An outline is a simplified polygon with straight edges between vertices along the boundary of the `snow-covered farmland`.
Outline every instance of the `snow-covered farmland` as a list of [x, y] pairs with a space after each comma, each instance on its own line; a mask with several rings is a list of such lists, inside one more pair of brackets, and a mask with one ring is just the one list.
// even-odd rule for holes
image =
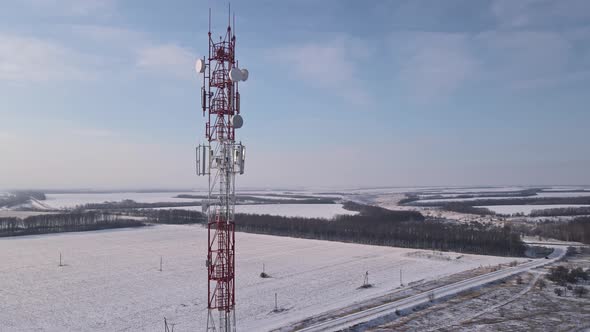
[[0, 208], [0, 218], [14, 218], [12, 217], [23, 219], [32, 216], [40, 215], [45, 214], [50, 214], [54, 212], [36, 211], [24, 211], [5, 209]]
[[330, 219], [337, 215], [353, 215], [359, 213], [354, 211], [350, 211], [343, 208], [341, 204], [261, 204], [257, 205], [236, 205], [236, 213], [255, 214], [265, 214], [292, 217], [325, 218]]
[[[255, 204], [251, 205], [236, 205], [235, 210], [236, 213], [252, 214], [264, 214], [280, 216], [293, 217], [320, 218], [330, 219], [338, 215], [351, 215], [358, 214], [358, 212], [344, 209], [341, 204]], [[156, 209], [177, 209], [202, 211], [201, 206], [188, 206], [186, 207], [177, 207], [171, 208], [165, 207]]]
[[455, 197], [458, 195], [450, 196], [446, 196], [443, 198], [438, 198], [432, 199], [427, 196], [421, 196], [425, 198], [420, 199], [419, 203], [428, 203], [451, 202], [464, 202], [480, 200], [484, 199], [487, 200], [514, 199], [546, 198], [573, 197], [586, 197], [590, 196], [590, 192], [540, 192], [533, 196], [519, 197], [510, 196], [492, 197], [481, 197], [459, 198]]
[[488, 209], [496, 213], [509, 215], [518, 213], [522, 213], [526, 215], [530, 214], [534, 210], [539, 210], [559, 208], [568, 208], [587, 207], [590, 205], [577, 205], [571, 204], [569, 205], [565, 204], [557, 205], [507, 205], [485, 206], [477, 206], [479, 207]]
[[581, 190], [590, 190], [590, 187], [588, 186], [553, 186], [550, 188], [544, 188], [543, 191], [546, 192], [553, 192], [558, 191], [556, 192], [562, 191]]
[[[156, 226], [147, 228], [4, 238], [0, 239], [0, 331], [162, 331], [164, 316], [180, 331], [204, 331], [206, 319], [206, 271], [204, 262], [207, 234], [201, 226]], [[426, 279], [432, 279], [484, 265], [504, 263], [515, 259], [488, 256], [464, 255], [459, 259], [430, 259], [429, 250], [417, 255], [415, 250], [237, 233], [237, 314], [238, 328], [243, 331], [265, 331], [305, 317], [389, 292], [399, 286], [399, 270], [403, 271], [403, 283]], [[375, 287], [368, 289], [356, 289], [362, 284], [364, 272], [369, 270], [369, 280]], [[279, 313], [271, 313], [276, 292], [279, 306], [289, 310]], [[259, 278], [263, 262], [272, 278], [266, 279]], [[58, 267], [59, 252], [63, 254], [66, 266]], [[164, 257], [163, 272], [158, 271], [160, 256]]]
[[165, 192], [147, 193], [125, 192], [119, 192], [115, 193], [78, 193], [56, 194], [47, 194], [43, 203], [53, 208], [60, 209], [72, 208], [78, 205], [93, 203], [100, 203], [126, 200], [127, 199], [133, 200], [137, 202], [144, 203], [175, 202], [189, 202], [191, 199], [176, 198], [174, 197], [180, 194], [187, 194], [192, 195], [201, 194], [203, 193], [191, 192]]
[[439, 193], [452, 192], [457, 192], [465, 194], [477, 193], [482, 192], [504, 192], [517, 191], [521, 190], [526, 189], [526, 187], [512, 186], [508, 186], [506, 187], [442, 187], [435, 191]]
[[585, 191], [583, 192], [544, 192], [536, 193], [538, 194], [534, 197], [585, 197], [590, 196], [590, 191]]
[[295, 197], [283, 196], [277, 196], [271, 195], [267, 196], [261, 195], [247, 195], [255, 198], [256, 198], [268, 200], [268, 199], [273, 200], [279, 200], [277, 201], [286, 200], [305, 200], [306, 198]]
[[[126, 192], [104, 193], [76, 193], [54, 194], [47, 194], [43, 203], [51, 208], [60, 209], [64, 209], [73, 208], [77, 206], [92, 203], [117, 202], [129, 199], [141, 203], [162, 203], [181, 202], [200, 201], [200, 199], [177, 198], [175, 196], [183, 194], [186, 195], [207, 195], [206, 192], [195, 192], [152, 192], [148, 193]], [[266, 193], [272, 195], [256, 194], [253, 197], [278, 201], [290, 199], [305, 199], [285, 196], [276, 196], [271, 192]], [[248, 194], [237, 194], [240, 195], [250, 195]]]
[[484, 199], [487, 200], [511, 199], [519, 199], [520, 197], [501, 196], [503, 197], [481, 197], [459, 198], [453, 197], [434, 199], [422, 199], [417, 202], [418, 204], [421, 203], [430, 203], [451, 202], [464, 202], [480, 200]]

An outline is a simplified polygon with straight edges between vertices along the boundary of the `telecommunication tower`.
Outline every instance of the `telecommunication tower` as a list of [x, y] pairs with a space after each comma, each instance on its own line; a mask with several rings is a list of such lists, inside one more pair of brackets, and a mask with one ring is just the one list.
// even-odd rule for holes
[[205, 134], [208, 143], [196, 147], [196, 157], [197, 175], [208, 175], [208, 199], [202, 202], [203, 212], [207, 214], [208, 222], [208, 251], [206, 261], [208, 277], [208, 308], [207, 331], [236, 331], [235, 312], [235, 230], [234, 217], [236, 197], [235, 192], [235, 174], [244, 174], [245, 156], [245, 146], [236, 142], [235, 130], [242, 127], [244, 121], [240, 115], [240, 95], [237, 82], [248, 80], [248, 70], [238, 68], [236, 55], [235, 15], [232, 23], [231, 16], [228, 20], [228, 26], [224, 36], [214, 39], [211, 32], [211, 9], [209, 15], [209, 47], [208, 56], [198, 59], [195, 66], [196, 72], [204, 78], [201, 93], [203, 115], [206, 119]]

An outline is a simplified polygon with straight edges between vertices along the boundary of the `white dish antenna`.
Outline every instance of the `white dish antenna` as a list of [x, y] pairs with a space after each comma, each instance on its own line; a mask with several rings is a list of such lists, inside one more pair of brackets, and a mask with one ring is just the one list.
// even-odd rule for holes
[[195, 64], [195, 69], [198, 74], [204, 73], [205, 69], [205, 64], [203, 60], [198, 58]]
[[242, 79], [242, 81], [247, 81], [249, 74], [248, 70], [246, 69], [241, 69]]
[[242, 116], [238, 114], [237, 114], [232, 117], [232, 124], [234, 128], [238, 129], [242, 127], [244, 122]]
[[235, 67], [231, 69], [229, 75], [230, 79], [234, 82], [238, 82], [242, 80], [242, 72], [239, 68]]

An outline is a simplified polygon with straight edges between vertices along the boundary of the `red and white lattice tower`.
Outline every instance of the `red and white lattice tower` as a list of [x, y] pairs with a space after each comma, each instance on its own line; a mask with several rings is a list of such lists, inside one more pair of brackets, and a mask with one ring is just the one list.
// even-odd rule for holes
[[235, 141], [235, 130], [241, 127], [243, 122], [240, 112], [240, 95], [238, 89], [238, 82], [248, 80], [248, 70], [239, 68], [235, 55], [236, 47], [236, 38], [230, 19], [225, 35], [215, 40], [211, 33], [211, 14], [209, 14], [209, 49], [208, 56], [197, 60], [195, 71], [203, 75], [203, 84], [201, 92], [203, 114], [206, 118], [205, 135], [208, 142], [197, 147], [197, 175], [207, 175], [209, 180], [208, 199], [201, 204], [208, 217], [208, 250], [206, 262], [208, 277], [208, 308], [207, 331], [236, 331], [235, 312], [235, 226], [234, 222], [235, 202], [235, 175], [244, 173], [245, 147]]

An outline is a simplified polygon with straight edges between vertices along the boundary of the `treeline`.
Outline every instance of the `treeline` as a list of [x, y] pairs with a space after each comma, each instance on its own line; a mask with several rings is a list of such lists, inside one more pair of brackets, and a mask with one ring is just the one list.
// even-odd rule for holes
[[[472, 206], [474, 205], [470, 202], [456, 201], [452, 201], [450, 202], [441, 202], [436, 205], [432, 205], [439, 207], [444, 210], [453, 212], [473, 214], [481, 216], [490, 215], [495, 215], [496, 213], [486, 208]], [[411, 196], [404, 199], [400, 200], [400, 204], [410, 203], [415, 201], [415, 197]], [[431, 206], [426, 204], [411, 204], [417, 206]]]
[[77, 206], [74, 210], [80, 211], [89, 210], [109, 210], [128, 209], [151, 208], [181, 207], [196, 206], [201, 206], [200, 202], [193, 201], [191, 202], [168, 202], [146, 203], [141, 203], [133, 200], [127, 199], [121, 201], [115, 202], [93, 203], [89, 203], [82, 205]]
[[[423, 215], [415, 211], [392, 211], [382, 208], [354, 203], [346, 203], [346, 208], [357, 211], [359, 215], [345, 215], [332, 219], [287, 217], [264, 215], [236, 214], [236, 230], [255, 233], [376, 245], [439, 250], [449, 250], [468, 253], [510, 256], [523, 256], [525, 247], [518, 234], [512, 231], [510, 227], [497, 227], [478, 223], [464, 224], [451, 223], [438, 220], [425, 220]], [[143, 226], [148, 223], [176, 224], [205, 223], [207, 217], [198, 211], [180, 210], [140, 210], [128, 209], [115, 213], [103, 211], [74, 211], [70, 213], [37, 215], [23, 219], [13, 218], [0, 218], [0, 236], [7, 236], [61, 232], [97, 230], [111, 228]]]
[[[514, 191], [510, 190], [504, 190], [500, 191], [496, 190], [484, 190], [468, 192], [462, 191], [452, 191], [448, 190], [442, 191], [418, 192], [412, 192], [412, 194], [419, 194], [438, 195], [436, 194], [445, 195], [462, 195], [485, 196], [514, 196], [526, 196], [531, 194], [535, 194], [544, 190], [541, 188], [528, 188]], [[493, 189], [495, 187], [489, 187], [489, 189]], [[480, 189], [485, 189], [484, 187]]]
[[0, 207], [11, 207], [30, 202], [31, 197], [37, 200], [45, 200], [46, 198], [45, 194], [41, 192], [31, 191], [16, 191], [4, 197], [0, 196]]
[[570, 241], [579, 242], [587, 244], [590, 244], [590, 217], [579, 217], [566, 222], [547, 221], [538, 223], [532, 228], [523, 227], [521, 230], [529, 235], [540, 236], [546, 238], [552, 238], [564, 241]]
[[454, 212], [474, 214], [482, 216], [487, 215], [495, 215], [495, 212], [490, 210], [486, 208], [479, 207], [475, 207], [467, 203], [463, 202], [448, 202], [440, 207], [445, 210]]
[[[159, 208], [172, 208], [196, 206], [201, 206], [201, 201], [179, 202], [165, 202], [147, 203], [137, 202], [133, 200], [127, 199], [126, 200], [100, 203], [89, 203], [77, 206], [73, 209], [77, 211], [92, 210], [113, 210], [136, 209], [140, 209], [144, 208], [148, 209]], [[261, 199], [255, 197], [247, 203], [251, 205], [258, 204], [335, 204], [334, 200], [322, 198], [285, 200]], [[246, 204], [245, 200], [241, 201], [238, 201], [237, 205]]]
[[563, 216], [573, 216], [590, 215], [590, 206], [586, 207], [578, 207], [560, 208], [556, 208], [536, 210], [532, 210], [529, 215], [533, 217], [540, 217]]
[[406, 194], [406, 197], [400, 200], [400, 201], [397, 203], [402, 205], [405, 204], [410, 203], [415, 201], [419, 201], [420, 199], [420, 197], [418, 195], [414, 194]]
[[449, 250], [468, 253], [507, 256], [523, 256], [525, 249], [525, 245], [520, 239], [519, 235], [511, 231], [509, 227], [502, 228], [475, 223], [461, 225], [447, 222], [426, 220], [422, 217], [406, 219], [397, 214], [374, 216], [361, 215], [353, 216], [341, 216], [333, 220], [309, 218], [299, 218], [263, 215], [254, 215], [236, 214], [236, 230], [245, 232], [314, 239], [360, 243], [364, 244], [439, 250], [445, 251]]
[[[292, 195], [268, 194], [260, 195], [262, 196], [277, 197], [277, 199], [246, 195], [236, 195], [236, 201], [238, 204], [248, 202], [248, 204], [335, 204], [338, 198], [334, 197], [316, 197], [300, 195]], [[192, 199], [208, 199], [208, 196], [204, 195], [197, 195], [182, 194], [175, 196], [175, 198]]]
[[[484, 198], [503, 197], [528, 197], [537, 195], [542, 189], [534, 188], [516, 191], [509, 191], [487, 192], [484, 191], [480, 192], [469, 193], [459, 192], [445, 192], [428, 194], [428, 198], [421, 198], [424, 199], [430, 200], [433, 199], [450, 199], [448, 200], [457, 199]], [[418, 193], [408, 193], [404, 199], [400, 200], [399, 204], [404, 204], [421, 200]], [[449, 197], [449, 195], [454, 195], [453, 197]], [[420, 193], [423, 195], [425, 193]]]
[[[348, 210], [359, 211], [359, 215], [345, 215], [332, 219], [272, 216], [268, 215], [236, 214], [236, 230], [245, 232], [304, 238], [412, 248], [459, 251], [468, 253], [511, 256], [523, 256], [525, 247], [519, 236], [508, 227], [501, 228], [478, 223], [462, 224], [426, 220], [422, 214], [416, 211], [393, 211], [378, 207], [349, 202], [344, 202], [343, 207]], [[133, 215], [145, 217], [147, 222], [173, 224], [196, 223], [206, 223], [206, 216], [197, 211], [179, 210], [132, 210]]]
[[38, 234], [61, 232], [86, 231], [112, 228], [133, 227], [142, 226], [145, 224], [140, 220], [127, 218], [117, 215], [95, 211], [87, 211], [85, 212], [76, 212], [60, 214], [47, 214], [31, 216], [24, 219], [14, 218], [0, 218], [0, 236], [12, 236]]
[[146, 222], [162, 224], [185, 224], [206, 223], [206, 216], [199, 211], [172, 209], [147, 209], [143, 210], [132, 210], [124, 212], [122, 214], [145, 218]]
[[359, 212], [359, 215], [363, 216], [367, 216], [378, 217], [385, 216], [391, 220], [396, 221], [406, 221], [410, 220], [415, 221], [424, 221], [424, 216], [420, 212], [416, 211], [395, 211], [376, 206], [361, 204], [355, 202], [347, 201], [342, 204], [343, 208], [350, 211], [354, 211]]

